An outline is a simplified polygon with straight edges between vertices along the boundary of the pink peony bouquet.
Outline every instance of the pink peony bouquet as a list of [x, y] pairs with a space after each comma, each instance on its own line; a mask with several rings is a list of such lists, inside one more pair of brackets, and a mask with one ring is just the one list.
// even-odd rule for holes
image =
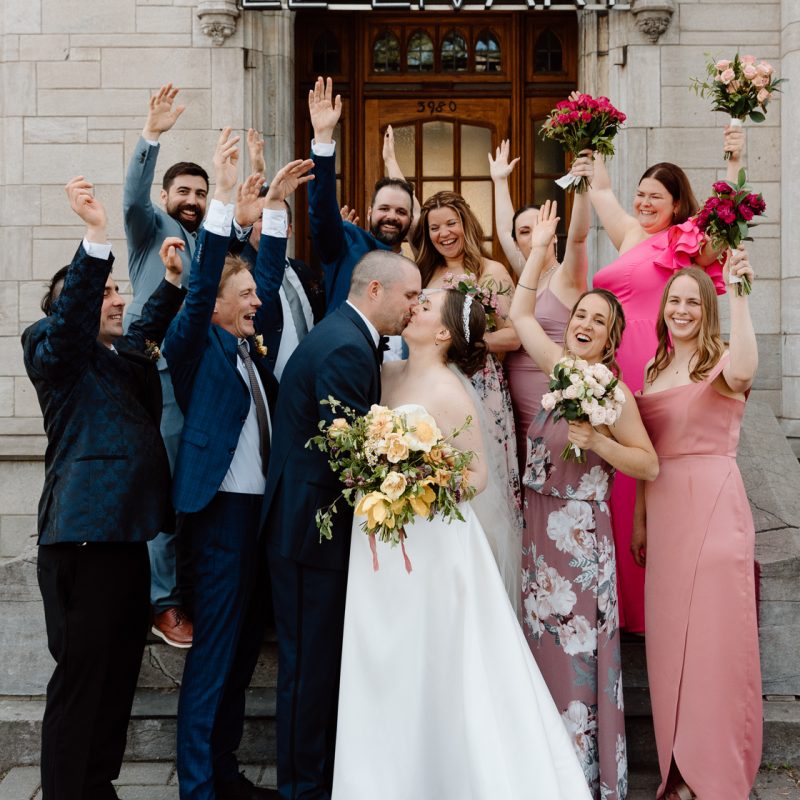
[[[587, 94], [579, 94], [576, 99], [559, 102], [549, 114], [541, 130], [541, 137], [559, 142], [567, 153], [575, 157], [583, 150], [590, 149], [604, 156], [614, 155], [613, 140], [621, 125], [626, 121], [626, 116], [612, 105], [607, 97], [594, 98]], [[571, 175], [566, 175], [555, 182], [563, 188], [581, 193], [588, 189], [588, 182], [586, 178], [577, 178]]]
[[[557, 361], [550, 375], [549, 391], [542, 396], [541, 405], [547, 411], [552, 411], [554, 420], [564, 418], [569, 421], [584, 420], [595, 426], [615, 424], [620, 415], [626, 398], [619, 384], [619, 380], [606, 365], [601, 363], [589, 364], [586, 360], [566, 356]], [[569, 441], [561, 453], [563, 460], [575, 460], [580, 463], [586, 463], [585, 453]]]
[[[757, 62], [756, 56], [748, 55], [741, 56], [737, 53], [733, 59], [711, 60], [707, 63], [708, 80], [702, 81], [696, 78], [692, 78], [692, 88], [702, 97], [711, 96], [713, 101], [712, 110], [727, 113], [731, 118], [731, 124], [741, 124], [748, 116], [751, 121], [759, 123], [765, 120], [766, 108], [774, 93], [780, 91], [779, 86], [784, 80], [775, 78], [773, 67], [765, 61]], [[730, 154], [725, 152], [726, 160], [730, 158]]]
[[[737, 182], [719, 181], [713, 184], [711, 195], [695, 218], [698, 229], [703, 232], [711, 246], [716, 250], [736, 249], [742, 241], [752, 241], [748, 235], [750, 227], [754, 227], [757, 223], [752, 222], [753, 218], [764, 214], [766, 205], [761, 194], [753, 193], [746, 183], [746, 172], [740, 169]], [[731, 276], [728, 282], [736, 284], [738, 295], [750, 294], [751, 286], [746, 276]]]

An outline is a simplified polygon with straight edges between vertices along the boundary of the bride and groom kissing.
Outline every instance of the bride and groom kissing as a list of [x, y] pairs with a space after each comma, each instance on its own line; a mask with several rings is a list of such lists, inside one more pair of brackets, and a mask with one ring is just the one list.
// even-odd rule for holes
[[[347, 301], [315, 327], [297, 348], [284, 370], [274, 423], [264, 516], [279, 653], [277, 704], [278, 793], [287, 800], [411, 800], [558, 798], [589, 798], [585, 779], [560, 717], [529, 651], [480, 523], [468, 503], [462, 505], [463, 522], [418, 519], [404, 531], [414, 570], [408, 575], [397, 553], [385, 553], [374, 572], [368, 542], [347, 506], [334, 515], [332, 540], [321, 541], [315, 521], [316, 510], [330, 506], [343, 488], [322, 452], [304, 446], [334, 414], [321, 401], [331, 396], [361, 415], [378, 403], [394, 408], [422, 405], [446, 435], [462, 426], [466, 418], [480, 419], [479, 400], [466, 377], [479, 369], [486, 356], [484, 311], [480, 304], [452, 288], [423, 294], [417, 265], [393, 252], [378, 250], [366, 254], [354, 268]], [[489, 479], [479, 424], [460, 432], [453, 445], [474, 453], [469, 482], [480, 492]], [[407, 360], [382, 366], [381, 336], [402, 334], [410, 352]]]

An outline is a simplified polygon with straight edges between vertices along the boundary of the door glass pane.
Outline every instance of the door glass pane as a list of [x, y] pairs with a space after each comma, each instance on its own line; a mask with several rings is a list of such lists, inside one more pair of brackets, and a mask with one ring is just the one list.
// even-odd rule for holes
[[493, 185], [490, 181], [461, 181], [461, 193], [471, 208], [478, 220], [486, 237], [491, 237], [493, 233]]
[[418, 31], [411, 36], [408, 42], [407, 55], [407, 66], [409, 71], [432, 71], [434, 66], [434, 49], [432, 40], [424, 31]]
[[478, 176], [489, 176], [489, 166], [487, 154], [491, 151], [491, 132], [489, 128], [470, 125], [461, 125], [461, 175]]
[[430, 197], [437, 192], [446, 190], [453, 191], [454, 186], [453, 181], [424, 181], [422, 185], [423, 189], [421, 198], [419, 198], [421, 202], [425, 202]]
[[442, 71], [447, 72], [461, 72], [467, 70], [468, 58], [468, 51], [466, 42], [462, 35], [456, 31], [451, 31], [445, 38], [442, 44], [441, 59]]
[[400, 71], [400, 43], [396, 36], [390, 31], [386, 31], [381, 37], [376, 40], [373, 49], [373, 71], [377, 73], [395, 73]]
[[485, 30], [480, 33], [476, 43], [475, 60], [475, 72], [499, 72], [501, 69], [501, 51], [499, 42], [489, 30]]
[[541, 130], [545, 120], [534, 120], [534, 173], [555, 174], [561, 175], [565, 169], [565, 158], [562, 145], [553, 140], [543, 139], [541, 135]]
[[415, 175], [415, 125], [403, 125], [405, 126], [393, 127], [395, 142], [395, 152], [400, 170], [407, 179], [412, 179]]
[[423, 123], [423, 161], [423, 175], [450, 175], [454, 172], [453, 143], [453, 123], [439, 121]]

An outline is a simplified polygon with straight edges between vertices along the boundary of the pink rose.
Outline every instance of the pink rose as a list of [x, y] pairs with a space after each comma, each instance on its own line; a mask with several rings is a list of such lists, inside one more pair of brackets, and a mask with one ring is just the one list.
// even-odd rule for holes
[[773, 71], [773, 67], [768, 63], [763, 61], [758, 64], [756, 68], [759, 74], [768, 77], [772, 75]]
[[726, 68], [719, 76], [721, 82], [727, 85], [734, 80], [735, 76], [734, 70], [730, 68]]
[[721, 72], [729, 68], [732, 60], [723, 59], [716, 62], [715, 66], [718, 71]]
[[731, 224], [736, 220], [736, 216], [733, 205], [730, 201], [722, 201], [717, 208], [717, 215], [721, 222], [727, 224]]
[[765, 88], [768, 84], [769, 80], [766, 76], [758, 74], [752, 81], [753, 86], [759, 89]]
[[713, 184], [713, 191], [721, 194], [725, 194], [730, 193], [731, 189], [727, 182], [723, 181], [718, 181]]
[[758, 73], [757, 68], [752, 64], [746, 64], [743, 69], [743, 74], [746, 79], [751, 81], [755, 78]]
[[757, 100], [760, 104], [764, 105], [772, 96], [770, 92], [765, 88], [761, 88], [757, 95]]
[[740, 58], [741, 63], [744, 65], [752, 65], [756, 63], [756, 57], [751, 55], [745, 55]]
[[585, 111], [581, 112], [581, 117], [583, 121], [589, 123], [592, 119], [592, 113], [589, 111]]
[[738, 208], [739, 215], [743, 220], [748, 221], [752, 219], [754, 215], [754, 211], [750, 207], [745, 204], [741, 204]]

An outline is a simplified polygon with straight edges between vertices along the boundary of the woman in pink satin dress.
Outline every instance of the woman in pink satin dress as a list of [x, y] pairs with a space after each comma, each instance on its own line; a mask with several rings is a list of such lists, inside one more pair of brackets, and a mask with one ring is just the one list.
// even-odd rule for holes
[[[656, 345], [655, 322], [664, 285], [675, 271], [694, 263], [707, 269], [720, 293], [724, 293], [717, 254], [709, 251], [701, 252], [702, 239], [689, 217], [697, 211], [698, 205], [685, 173], [676, 165], [664, 162], [650, 167], [640, 179], [634, 199], [632, 216], [625, 212], [612, 192], [609, 177], [602, 159], [578, 158], [576, 164], [589, 172], [591, 183], [589, 198], [613, 244], [620, 254], [618, 259], [598, 271], [593, 278], [593, 286], [611, 291], [620, 299], [628, 325], [617, 357], [625, 381], [634, 392], [641, 388], [644, 365], [653, 355]], [[621, 626], [631, 632], [644, 633], [644, 575], [636, 566], [630, 549], [636, 481], [623, 474], [618, 474], [610, 501], [617, 556]], [[727, 128], [724, 149], [731, 153], [727, 173], [729, 179], [735, 179], [741, 166], [744, 138], [741, 128]]]
[[[757, 368], [758, 352], [746, 297], [729, 290], [730, 342], [727, 351], [720, 336], [717, 300], [711, 279], [699, 268], [678, 271], [666, 285], [658, 321], [658, 350], [648, 369], [642, 395], [637, 400], [642, 418], [661, 462], [658, 478], [640, 487], [633, 536], [638, 561], [646, 568], [646, 653], [661, 780], [657, 796], [677, 800], [696, 797], [702, 800], [747, 800], [760, 763], [762, 738], [762, 702], [753, 562], [755, 534], [750, 509], [735, 457], [746, 396]], [[729, 259], [732, 275], [753, 274], [745, 251], [738, 251]]]
[[[555, 235], [548, 249], [546, 263], [539, 282], [540, 290], [536, 299], [536, 318], [550, 339], [563, 345], [566, 325], [572, 308], [587, 287], [588, 260], [586, 243], [591, 219], [591, 205], [585, 193], [575, 195], [563, 262], [557, 262]], [[495, 232], [513, 272], [518, 279], [531, 252], [531, 236], [538, 217], [539, 206], [531, 204], [514, 211], [508, 184], [508, 180], [519, 158], [509, 161], [510, 141], [504, 139], [496, 150], [494, 160], [489, 153], [490, 172], [494, 186], [495, 212]], [[542, 372], [524, 349], [520, 348], [506, 354], [503, 367], [508, 382], [514, 414], [520, 475], [525, 471], [528, 447], [528, 430], [533, 419], [541, 409], [541, 397], [548, 390], [549, 376]], [[582, 175], [586, 168], [579, 164], [576, 174]]]

